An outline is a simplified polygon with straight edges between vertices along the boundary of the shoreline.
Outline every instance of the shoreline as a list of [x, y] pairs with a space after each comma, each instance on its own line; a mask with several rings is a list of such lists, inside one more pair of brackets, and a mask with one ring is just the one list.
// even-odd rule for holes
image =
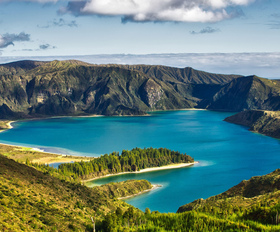
[[95, 158], [96, 157], [84, 156], [78, 156], [70, 155], [58, 154], [41, 150], [39, 148], [35, 148], [22, 146], [12, 145], [8, 144], [0, 143], [0, 150], [4, 156], [17, 161], [24, 162], [25, 162], [27, 158], [31, 163], [46, 164], [44, 165], [58, 163], [79, 162], [84, 161], [86, 162], [91, 160]]
[[[30, 162], [34, 163], [45, 164], [67, 163], [74, 162], [89, 161], [96, 158], [96, 157], [87, 156], [83, 156], [67, 155], [54, 153], [45, 151], [38, 148], [13, 145], [8, 144], [0, 143], [0, 150], [4, 148], [12, 150], [14, 154], [17, 151], [23, 151], [28, 152], [16, 160], [22, 159], [26, 160], [26, 158], [30, 159]], [[151, 167], [132, 172], [123, 172], [111, 174], [103, 175], [105, 176], [100, 176], [80, 181], [83, 183], [89, 182], [94, 180], [108, 177], [113, 176], [129, 174], [136, 174], [148, 172], [164, 170], [182, 168], [194, 165], [200, 163], [197, 161], [190, 163], [184, 163], [172, 164], [159, 167]], [[14, 159], [13, 156], [15, 155], [8, 154], [7, 157]], [[40, 157], [32, 157], [36, 155]]]
[[148, 192], [155, 190], [163, 186], [158, 184], [153, 184], [151, 189], [144, 190], [138, 193], [124, 197], [119, 197], [118, 200], [122, 200], [134, 197], [140, 195], [141, 195]]
[[159, 110], [147, 111], [145, 115], [102, 115], [95, 114], [83, 115], [72, 115], [50, 116], [46, 116], [30, 118], [26, 118], [15, 120], [0, 120], [1, 121], [5, 122], [6, 121], [7, 128], [4, 128], [0, 130], [0, 134], [3, 131], [10, 129], [14, 128], [13, 127], [11, 124], [15, 122], [26, 121], [38, 120], [42, 120], [56, 118], [62, 118], [75, 117], [79, 118], [104, 117], [140, 117], [145, 116], [143, 117], [150, 116], [150, 113], [159, 112], [179, 111], [192, 111], [190, 110], [197, 111], [206, 111], [209, 109], [195, 108], [183, 108], [181, 109], [175, 109]]
[[1, 120], [1, 122], [3, 122], [5, 126], [0, 129], [0, 133], [13, 128], [12, 123], [16, 122], [15, 121], [7, 120]]
[[143, 169], [139, 170], [141, 171], [127, 172], [122, 172], [113, 174], [109, 174], [102, 176], [91, 178], [86, 180], [82, 180], [83, 183], [89, 182], [94, 180], [108, 177], [113, 176], [129, 174], [138, 174], [148, 172], [164, 170], [173, 169], [182, 168], [194, 165], [200, 163], [197, 161], [190, 163], [182, 163], [167, 165], [159, 167], [154, 167]]

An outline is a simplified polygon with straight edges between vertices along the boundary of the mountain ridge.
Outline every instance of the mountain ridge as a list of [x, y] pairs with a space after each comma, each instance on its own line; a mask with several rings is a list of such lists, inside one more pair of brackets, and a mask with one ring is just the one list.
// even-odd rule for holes
[[228, 111], [240, 111], [246, 109], [280, 110], [280, 82], [252, 76], [247, 77], [235, 75], [214, 74], [195, 70], [189, 67], [185, 68], [176, 68], [158, 65], [102, 65], [90, 64], [76, 60], [62, 61], [55, 60], [50, 62], [32, 61], [26, 60], [0, 65], [0, 118], [5, 119], [59, 116], [72, 116], [98, 114], [103, 115], [145, 115], [147, 111], [180, 109], [187, 108], [198, 108]]

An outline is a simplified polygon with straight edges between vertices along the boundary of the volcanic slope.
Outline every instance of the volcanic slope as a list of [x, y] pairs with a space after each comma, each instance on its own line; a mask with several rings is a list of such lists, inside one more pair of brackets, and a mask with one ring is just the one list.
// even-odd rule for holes
[[94, 65], [74, 60], [64, 61], [41, 62], [33, 61], [21, 61], [0, 65], [0, 118], [5, 119], [36, 117], [71, 115], [89, 115], [93, 114], [106, 115], [144, 115], [147, 111], [192, 108], [199, 108], [230, 111], [240, 111], [244, 109], [257, 109], [276, 110], [280, 109], [279, 98], [280, 82], [265, 79], [257, 77], [244, 77], [232, 75], [213, 74], [188, 68], [177, 68], [162, 66], [138, 65]]

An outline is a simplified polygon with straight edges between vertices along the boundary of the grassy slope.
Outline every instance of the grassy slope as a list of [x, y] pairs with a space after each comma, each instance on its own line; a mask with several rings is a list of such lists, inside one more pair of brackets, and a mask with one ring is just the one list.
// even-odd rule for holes
[[0, 203], [1, 209], [0, 230], [15, 231], [32, 231], [36, 230], [55, 231], [92, 230], [90, 217], [96, 215], [98, 231], [263, 231], [279, 231], [280, 226], [275, 225], [277, 212], [280, 208], [279, 202], [280, 196], [280, 169], [266, 176], [252, 178], [243, 182], [224, 193], [205, 200], [198, 200], [181, 208], [185, 212], [178, 214], [173, 213], [163, 214], [155, 212], [145, 214], [116, 198], [131, 195], [152, 187], [147, 181], [130, 181], [111, 184], [90, 189], [80, 184], [67, 182], [51, 176], [47, 173], [43, 173], [31, 167], [18, 163], [0, 155]]
[[26, 163], [27, 160], [32, 163], [44, 164], [46, 163], [74, 161], [80, 162], [81, 161], [88, 161], [94, 158], [90, 157], [85, 157], [71, 156], [67, 156], [56, 154], [42, 152], [36, 151], [31, 148], [27, 148], [16, 146], [12, 146], [1, 144], [0, 145], [0, 154], [1, 154], [16, 161], [23, 163]]
[[244, 181], [225, 192], [219, 195], [204, 200], [200, 199], [181, 207], [178, 211], [179, 213], [166, 213], [150, 212], [146, 210], [145, 215], [135, 212], [131, 212], [131, 217], [134, 221], [129, 221], [126, 214], [120, 215], [116, 213], [107, 215], [101, 227], [104, 231], [195, 231], [216, 231], [251, 231], [280, 231], [280, 169], [264, 176], [254, 177], [248, 181]]
[[117, 183], [106, 186], [96, 187], [92, 189], [77, 183], [70, 183], [51, 176], [47, 173], [43, 173], [31, 167], [19, 163], [0, 155], [0, 205], [1, 209], [0, 224], [0, 231], [32, 231], [36, 230], [55, 231], [92, 230], [90, 216], [95, 216], [99, 219], [103, 215], [119, 207], [124, 209], [129, 208], [127, 204], [116, 199], [116, 197], [123, 197], [151, 188], [151, 184], [146, 181], [130, 181], [126, 183]]

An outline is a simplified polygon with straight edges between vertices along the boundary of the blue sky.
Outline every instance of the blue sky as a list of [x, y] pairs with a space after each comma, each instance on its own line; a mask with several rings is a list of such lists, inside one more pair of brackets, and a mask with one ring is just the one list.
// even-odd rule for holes
[[[270, 63], [262, 64], [268, 72], [261, 72], [261, 75], [268, 77], [280, 77], [274, 66], [273, 72], [269, 73], [269, 65], [279, 64], [280, 40], [280, 0], [274, 0], [125, 0], [90, 0], [86, 1], [48, 0], [0, 0], [0, 61], [9, 61], [17, 58], [32, 57], [44, 57], [63, 56], [73, 58], [77, 56], [104, 54], [159, 54], [176, 53], [185, 54], [199, 54], [204, 61], [196, 60], [198, 64], [190, 62], [184, 66], [194, 66], [199, 69], [205, 69], [200, 63], [213, 63], [211, 67], [205, 66], [206, 69], [216, 72], [222, 72], [223, 58], [219, 57], [216, 65], [213, 61], [217, 55], [210, 56], [211, 53], [232, 54], [230, 58], [225, 65], [230, 69], [224, 71], [234, 73], [240, 71], [230, 67], [230, 63], [250, 64], [255, 67], [252, 71], [261, 69], [260, 63], [255, 61], [252, 54], [257, 53], [258, 59], [263, 59], [263, 63], [269, 57]], [[168, 54], [162, 64], [171, 65], [176, 64], [175, 58], [167, 62]], [[113, 56], [107, 56], [107, 60], [103, 59], [104, 63], [116, 61]], [[130, 63], [135, 56], [125, 62], [125, 55], [118, 63]], [[182, 56], [176, 62], [181, 66]], [[243, 54], [241, 58], [236, 54]], [[184, 57], [183, 61], [188, 61]], [[243, 57], [247, 54], [247, 58]]]

